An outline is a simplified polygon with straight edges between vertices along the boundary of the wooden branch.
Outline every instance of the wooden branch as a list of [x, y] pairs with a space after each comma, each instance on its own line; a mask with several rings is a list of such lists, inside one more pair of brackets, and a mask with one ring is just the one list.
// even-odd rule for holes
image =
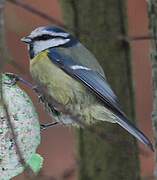
[[[10, 59], [6, 46], [5, 36], [4, 19], [4, 14], [5, 0], [0, 0], [0, 103], [3, 108], [5, 112], [7, 121], [8, 121], [8, 125], [11, 131], [13, 139], [14, 139], [16, 150], [20, 163], [25, 167], [26, 167], [26, 163], [21, 153], [21, 151], [18, 144], [17, 140], [17, 136], [14, 130], [14, 127], [11, 121], [8, 110], [7, 105], [5, 103], [3, 95], [3, 88], [2, 75], [3, 69], [5, 65], [8, 61], [6, 60]], [[32, 173], [31, 167], [30, 169], [28, 165], [27, 166], [26, 170], [28, 177], [32, 177]]]

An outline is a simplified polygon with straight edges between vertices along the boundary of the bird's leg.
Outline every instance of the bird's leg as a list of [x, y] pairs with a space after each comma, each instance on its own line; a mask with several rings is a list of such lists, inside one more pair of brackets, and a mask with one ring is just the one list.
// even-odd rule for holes
[[54, 127], [54, 126], [59, 124], [57, 121], [55, 122], [44, 124], [40, 124], [41, 131], [42, 130], [46, 130], [47, 128]]
[[9, 82], [5, 82], [5, 84], [7, 84], [11, 86], [16, 84], [18, 81], [24, 84], [29, 87], [29, 88], [34, 89], [34, 85], [33, 85], [29, 82], [24, 79], [16, 74], [12, 73], [5, 73], [5, 75], [6, 75], [12, 80]]

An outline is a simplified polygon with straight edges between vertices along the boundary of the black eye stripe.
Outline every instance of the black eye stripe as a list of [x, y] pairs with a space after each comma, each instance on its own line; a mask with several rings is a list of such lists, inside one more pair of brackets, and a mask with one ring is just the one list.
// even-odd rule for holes
[[65, 37], [57, 36], [53, 36], [48, 34], [44, 34], [40, 36], [38, 36], [33, 38], [33, 42], [34, 41], [47, 40], [55, 38], [59, 38], [66, 39]]
[[32, 39], [35, 41], [38, 40], [46, 40], [54, 38], [55, 37], [47, 34], [43, 34], [45, 35], [38, 36]]

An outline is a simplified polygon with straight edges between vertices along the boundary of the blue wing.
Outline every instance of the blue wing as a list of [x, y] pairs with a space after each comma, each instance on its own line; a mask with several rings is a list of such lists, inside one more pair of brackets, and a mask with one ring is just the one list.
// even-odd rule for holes
[[81, 63], [75, 62], [75, 60], [70, 56], [63, 53], [59, 52], [55, 49], [51, 48], [53, 49], [50, 49], [48, 55], [51, 61], [64, 71], [66, 73], [79, 81], [85, 86], [93, 93], [103, 102], [105, 107], [107, 108], [116, 115], [117, 119], [116, 120], [117, 123], [125, 129], [142, 142], [147, 145], [153, 150], [153, 147], [151, 143], [147, 137], [127, 119], [126, 115], [123, 113], [121, 109], [116, 96], [102, 75], [95, 71], [87, 67], [82, 65]]

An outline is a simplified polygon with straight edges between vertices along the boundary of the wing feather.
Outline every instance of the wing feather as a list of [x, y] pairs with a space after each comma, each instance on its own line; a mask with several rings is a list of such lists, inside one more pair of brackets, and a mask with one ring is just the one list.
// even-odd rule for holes
[[54, 63], [66, 73], [68, 74], [79, 81], [85, 86], [93, 93], [103, 102], [105, 107], [109, 109], [117, 117], [116, 122], [134, 136], [142, 142], [150, 147], [151, 150], [153, 150], [153, 147], [151, 143], [147, 137], [133, 124], [129, 121], [128, 120], [126, 116], [121, 109], [116, 96], [110, 87], [106, 80], [101, 74], [96, 71], [91, 69], [86, 66], [82, 65], [82, 64], [77, 62], [70, 56], [63, 53], [57, 51], [57, 49], [50, 49], [48, 55], [52, 62]]

